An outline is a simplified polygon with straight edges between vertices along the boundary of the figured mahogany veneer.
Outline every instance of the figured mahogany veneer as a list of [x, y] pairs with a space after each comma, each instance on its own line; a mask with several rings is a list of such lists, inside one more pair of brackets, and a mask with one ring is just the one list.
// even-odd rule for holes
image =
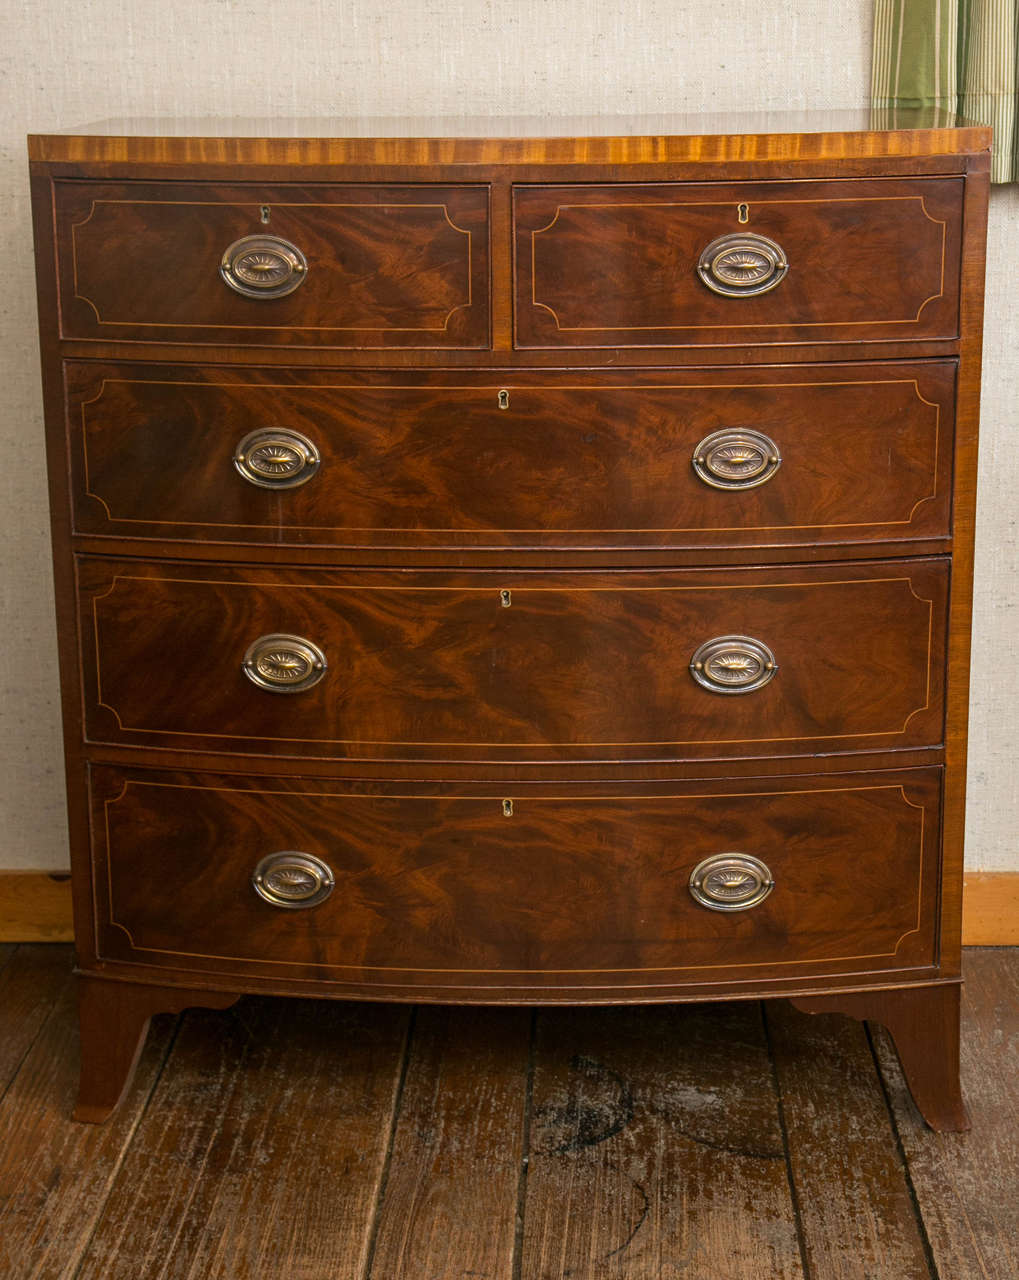
[[[514, 192], [516, 335], [520, 346], [676, 346], [718, 341], [740, 345], [801, 341], [901, 341], [957, 335], [963, 183], [957, 179], [901, 181], [830, 181], [822, 183], [621, 185], [518, 188]], [[769, 238], [782, 248], [791, 265], [786, 279], [767, 293], [735, 299], [710, 292], [694, 272], [702, 250], [723, 234], [744, 231]]]
[[[361, 988], [411, 984], [420, 998], [440, 998], [445, 987], [474, 1000], [495, 993], [556, 1002], [615, 987], [679, 987], [705, 979], [728, 985], [752, 978], [794, 983], [803, 976], [928, 967], [935, 961], [934, 898], [937, 892], [940, 770], [632, 787], [617, 795], [566, 786], [514, 787], [508, 817], [505, 798], [473, 788], [387, 786], [373, 791], [299, 778], [279, 780], [96, 769], [93, 788], [100, 954], [106, 959], [257, 976], [289, 974]], [[755, 909], [729, 914], [703, 909], [688, 892], [689, 875], [704, 858], [736, 848], [763, 860], [775, 878], [774, 891]], [[325, 860], [336, 876], [333, 894], [314, 909], [281, 912], [250, 891], [250, 876], [263, 855], [295, 848]]]
[[[100, 1121], [117, 1105], [151, 1013], [197, 1003], [223, 1009], [242, 991], [348, 998], [554, 1004], [790, 996], [810, 1011], [838, 1009], [889, 1024], [924, 1116], [938, 1128], [966, 1125], [958, 1084], [958, 1000], [972, 550], [989, 132], [933, 111], [892, 117], [505, 124], [343, 123], [222, 127], [138, 124], [30, 140], [82, 1019], [81, 1120]], [[717, 693], [706, 672], [740, 683], [757, 662], [759, 688]], [[309, 680], [299, 692], [267, 691], [264, 671], [277, 681]], [[701, 257], [721, 238], [729, 258]]]
[[[955, 363], [946, 361], [889, 367], [879, 364], [779, 369], [551, 375], [431, 374], [426, 380], [287, 369], [265, 370], [70, 363], [66, 369], [76, 528], [81, 533], [155, 539], [172, 536], [251, 544], [281, 539], [294, 545], [406, 548], [521, 549], [718, 547], [775, 543], [788, 546], [864, 542], [878, 555], [897, 541], [946, 537], [950, 530]], [[273, 491], [245, 481], [233, 465], [237, 447], [250, 433], [284, 425], [305, 435], [322, 457], [314, 479], [292, 490]], [[714, 432], [750, 428], [766, 434], [781, 452], [781, 466], [754, 488], [727, 490], [704, 483], [691, 465], [697, 446]]]
[[[349, 346], [476, 347], [488, 345], [488, 187], [329, 186], [244, 188], [218, 185], [58, 183], [55, 194], [63, 336], [70, 338], [176, 341]], [[300, 248], [308, 262], [306, 279], [292, 294], [272, 299], [243, 297], [225, 287], [218, 273], [222, 254], [241, 237], [274, 235]], [[117, 272], [109, 272], [111, 257], [118, 262]]]
[[[504, 759], [670, 759], [940, 745], [943, 729], [943, 658], [948, 566], [939, 559], [823, 567], [582, 575], [505, 573], [349, 574], [294, 570], [256, 570], [133, 561], [83, 560], [80, 565], [87, 738], [95, 742], [373, 758]], [[774, 652], [779, 671], [764, 688], [724, 696], [699, 686], [688, 670], [696, 649], [706, 640], [735, 633], [763, 641]], [[312, 640], [323, 651], [329, 667], [314, 688], [283, 694], [254, 687], [240, 669], [247, 648], [262, 635], [281, 633]]]

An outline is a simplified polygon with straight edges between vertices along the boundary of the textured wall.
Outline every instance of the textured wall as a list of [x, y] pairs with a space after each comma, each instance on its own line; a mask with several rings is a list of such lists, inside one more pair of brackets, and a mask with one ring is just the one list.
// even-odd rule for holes
[[[6, 99], [0, 122], [0, 239], [5, 287], [0, 296], [0, 430], [3, 434], [3, 602], [8, 641], [0, 650], [0, 830], [0, 867], [61, 868], [66, 862], [57, 697], [24, 143], [24, 135], [114, 116], [496, 114], [792, 109], [863, 106], [868, 86], [871, 0], [800, 0], [792, 7], [748, 0], [446, 0], [288, 0], [193, 0], [170, 6], [163, 0], [37, 0], [34, 5], [7, 5], [0, 42], [0, 76]], [[1015, 453], [1007, 437], [1013, 375], [1003, 361], [1019, 322], [1006, 271], [1006, 237], [1019, 226], [1019, 200], [997, 197], [993, 246], [1001, 269], [992, 279], [990, 295], [987, 476], [983, 494], [971, 863], [983, 867], [1019, 865], [1014, 842], [1019, 796], [1011, 760], [1011, 722], [1019, 712], [1016, 671], [1009, 663], [1008, 613], [1016, 598]]]
[[971, 673], [971, 731], [969, 776], [967, 865], [978, 870], [1019, 870], [1019, 747], [1019, 666], [1016, 662], [1019, 616], [1019, 301], [1013, 255], [1019, 239], [1019, 184], [992, 189], [989, 227], [975, 586], [974, 640]]

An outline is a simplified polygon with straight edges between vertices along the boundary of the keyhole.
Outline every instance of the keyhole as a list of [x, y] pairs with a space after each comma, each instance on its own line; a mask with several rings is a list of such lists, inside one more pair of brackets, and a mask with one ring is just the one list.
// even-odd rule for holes
[[502, 607], [506, 608], [511, 607], [512, 601], [510, 589], [502, 589], [500, 592], [500, 602]]
[[508, 390], [500, 390], [497, 397], [498, 407], [501, 410], [505, 410], [509, 408], [509, 394]]
[[260, 217], [262, 224], [268, 224], [270, 220], [270, 206], [266, 205], [262, 205], [260, 211]]
[[513, 816], [513, 801], [509, 799], [504, 799], [502, 802], [502, 808], [503, 816], [508, 817]]
[[745, 224], [749, 222], [749, 205], [746, 203], [740, 203], [738, 206], [738, 222], [741, 224]]

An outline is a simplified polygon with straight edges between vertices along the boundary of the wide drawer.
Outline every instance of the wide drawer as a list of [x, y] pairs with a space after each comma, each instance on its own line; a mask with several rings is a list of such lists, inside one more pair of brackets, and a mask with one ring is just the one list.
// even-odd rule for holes
[[98, 535], [397, 548], [648, 548], [873, 542], [946, 536], [949, 530], [955, 362], [909, 364], [585, 374], [380, 374], [68, 362], [66, 372], [76, 531]]
[[416, 784], [368, 788], [338, 781], [155, 773], [98, 768], [93, 770], [93, 835], [99, 956], [106, 959], [230, 974], [325, 979], [393, 991], [402, 986], [437, 995], [454, 987], [539, 998], [588, 989], [625, 998], [628, 988], [734, 981], [801, 982], [813, 976], [917, 967], [935, 963], [940, 769], [647, 786], [544, 784], [508, 790]]
[[516, 340], [520, 347], [666, 346], [886, 341], [957, 337], [963, 181], [960, 177], [803, 182], [517, 186], [514, 193]]
[[171, 183], [108, 183], [57, 181], [55, 187], [61, 335], [66, 338], [353, 347], [475, 348], [488, 346], [488, 186], [372, 185], [281, 186]]
[[603, 573], [371, 572], [246, 568], [84, 558], [80, 563], [86, 731], [93, 742], [358, 757], [456, 760], [657, 759], [931, 746], [942, 742], [944, 635], [949, 566], [937, 559], [806, 567]]

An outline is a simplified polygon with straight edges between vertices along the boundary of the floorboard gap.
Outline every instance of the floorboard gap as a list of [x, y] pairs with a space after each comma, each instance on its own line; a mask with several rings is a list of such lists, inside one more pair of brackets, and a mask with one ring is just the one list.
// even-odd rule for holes
[[928, 1268], [932, 1280], [941, 1280], [934, 1253], [924, 1219], [917, 1191], [913, 1181], [908, 1159], [900, 1133], [898, 1123], [875, 1047], [872, 1029], [869, 1022], [864, 1022], [864, 1028], [881, 1091], [888, 1114], [896, 1151], [900, 1162]]
[[414, 1005], [409, 1016], [399, 1076], [395, 1092], [387, 1142], [372, 1219], [363, 1272], [363, 1280], [372, 1280], [373, 1269], [378, 1240], [381, 1208], [385, 1197], [397, 1128], [410, 1061], [418, 1011], [418, 1007]]
[[531, 1119], [536, 1053], [536, 1038], [537, 1010], [531, 1010], [530, 1030], [522, 1139], [522, 1155], [517, 1200], [515, 1233], [512, 1266], [512, 1280], [522, 1280], [523, 1252], [527, 1184], [530, 1156]]
[[778, 1074], [770, 1026], [767, 1015], [767, 1003], [763, 1000], [758, 1004], [767, 1046], [775, 1096], [790, 1198], [791, 1207], [804, 1280], [811, 1280], [811, 1269], [809, 1264], [799, 1199], [792, 1168], [790, 1146], [782, 1092]]

